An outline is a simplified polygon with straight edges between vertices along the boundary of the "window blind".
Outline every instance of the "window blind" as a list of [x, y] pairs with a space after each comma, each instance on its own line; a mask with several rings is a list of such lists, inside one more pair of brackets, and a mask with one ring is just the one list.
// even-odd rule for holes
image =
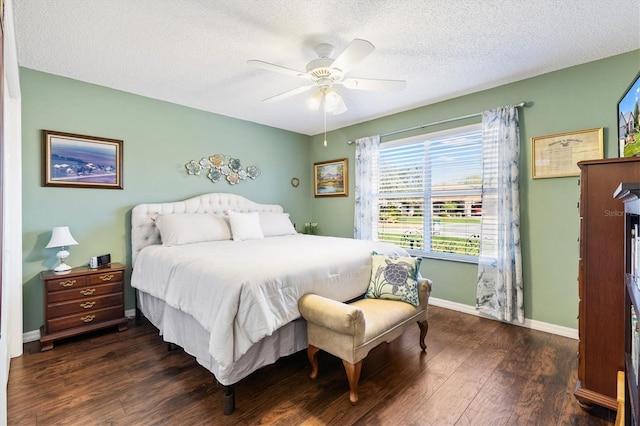
[[379, 210], [379, 218], [376, 231], [379, 240], [391, 242], [407, 248], [411, 253], [458, 258], [477, 257], [482, 213], [481, 191], [482, 185], [482, 131], [480, 124], [382, 144], [379, 161], [377, 205]]

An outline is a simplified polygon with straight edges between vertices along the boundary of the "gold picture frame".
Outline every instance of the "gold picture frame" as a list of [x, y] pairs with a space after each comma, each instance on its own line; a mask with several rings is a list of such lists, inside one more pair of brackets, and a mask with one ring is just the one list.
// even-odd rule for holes
[[580, 170], [576, 163], [584, 160], [603, 159], [603, 128], [589, 129], [555, 134], [546, 136], [536, 137], [531, 138], [532, 152], [532, 179], [574, 176], [579, 176]]
[[52, 131], [48, 130], [42, 130], [42, 186], [49, 187], [64, 187], [114, 189], [123, 189], [122, 169], [123, 159], [123, 141], [119, 140]]
[[314, 197], [348, 196], [348, 162], [347, 157], [343, 159], [314, 163]]

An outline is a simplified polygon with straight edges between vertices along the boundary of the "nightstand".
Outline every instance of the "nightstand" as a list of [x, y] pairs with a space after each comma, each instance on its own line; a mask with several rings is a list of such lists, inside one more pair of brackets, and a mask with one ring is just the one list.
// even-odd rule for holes
[[128, 319], [124, 316], [124, 272], [127, 266], [117, 263], [113, 263], [108, 267], [93, 269], [86, 266], [73, 268], [67, 273], [56, 273], [50, 270], [41, 272], [41, 276], [44, 286], [44, 324], [41, 329], [41, 351], [45, 351], [53, 348], [53, 341], [105, 328], [117, 326], [119, 331], [127, 330]]

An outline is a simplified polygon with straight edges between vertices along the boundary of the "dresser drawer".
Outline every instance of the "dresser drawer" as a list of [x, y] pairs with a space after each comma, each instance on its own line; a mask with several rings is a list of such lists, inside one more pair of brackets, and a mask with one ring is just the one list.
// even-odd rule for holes
[[53, 292], [71, 289], [86, 286], [88, 281], [86, 276], [74, 276], [72, 277], [60, 278], [47, 281], [46, 286], [46, 292]]
[[114, 293], [122, 293], [122, 283], [114, 283], [110, 284], [106, 284], [81, 287], [70, 290], [52, 292], [47, 295], [47, 303], [49, 304], [75, 300], [75, 299], [92, 298]]
[[93, 274], [88, 277], [89, 281], [89, 285], [103, 284], [106, 283], [123, 282], [123, 271], [106, 271], [103, 273]]
[[93, 310], [79, 314], [71, 315], [59, 318], [47, 320], [47, 329], [49, 333], [56, 332], [77, 327], [82, 327], [97, 323], [116, 319], [123, 318], [123, 305], [97, 310]]
[[52, 350], [54, 341], [93, 331], [117, 326], [118, 331], [122, 331], [127, 329], [128, 320], [124, 313], [124, 283], [126, 266], [116, 262], [107, 267], [96, 269], [92, 269], [87, 266], [76, 267], [62, 274], [51, 271], [44, 271], [40, 274], [44, 284], [44, 322], [40, 335], [41, 351]]
[[90, 298], [80, 299], [52, 304], [47, 307], [48, 314], [48, 318], [55, 318], [67, 315], [92, 311], [113, 306], [123, 305], [123, 297], [122, 293], [118, 293], [108, 295]]

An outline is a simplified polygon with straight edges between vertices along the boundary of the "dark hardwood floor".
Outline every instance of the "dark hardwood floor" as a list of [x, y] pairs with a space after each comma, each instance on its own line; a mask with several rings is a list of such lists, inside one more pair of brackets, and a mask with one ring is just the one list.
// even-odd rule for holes
[[589, 413], [580, 408], [572, 395], [577, 373], [577, 341], [431, 306], [426, 353], [421, 353], [418, 343], [419, 329], [413, 327], [397, 340], [374, 349], [364, 361], [360, 382], [359, 403], [352, 407], [348, 400], [348, 384], [341, 362], [324, 352], [319, 355], [320, 374], [316, 382], [308, 379], [309, 367], [304, 350], [256, 372], [237, 384], [237, 409], [230, 417], [222, 414], [222, 389], [211, 374], [181, 350], [169, 352], [154, 327], [144, 320], [132, 320], [127, 332], [105, 331], [56, 343], [53, 350], [41, 353], [37, 342], [25, 344], [25, 355], [12, 360], [8, 388], [8, 421], [10, 425], [88, 425], [92, 424], [137, 425], [253, 424], [314, 425], [612, 425], [616, 413], [596, 407]]

